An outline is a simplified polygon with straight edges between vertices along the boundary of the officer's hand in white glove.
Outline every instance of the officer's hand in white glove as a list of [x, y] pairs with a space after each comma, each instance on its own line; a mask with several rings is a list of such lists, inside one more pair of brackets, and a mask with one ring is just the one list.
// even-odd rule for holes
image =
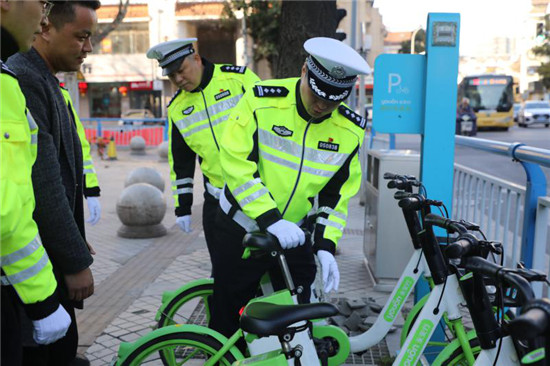
[[85, 222], [91, 223], [91, 225], [95, 225], [100, 220], [101, 212], [101, 206], [98, 197], [87, 197], [86, 200], [88, 206], [89, 212], [89, 219]]
[[181, 216], [177, 217], [176, 222], [182, 231], [187, 233], [191, 232], [191, 215], [184, 215], [186, 216]]
[[280, 244], [283, 249], [289, 249], [294, 248], [305, 243], [305, 235], [302, 229], [296, 224], [286, 220], [282, 219], [267, 227], [267, 231], [275, 236], [279, 240]]
[[49, 344], [54, 342], [65, 336], [66, 333], [71, 323], [71, 318], [65, 309], [60, 304], [56, 311], [43, 319], [32, 321], [33, 327], [33, 337], [36, 343], [43, 345]]
[[339, 283], [340, 277], [337, 263], [334, 257], [330, 252], [323, 250], [318, 250], [317, 254], [321, 267], [324, 286], [324, 292], [327, 293], [333, 290], [337, 291]]

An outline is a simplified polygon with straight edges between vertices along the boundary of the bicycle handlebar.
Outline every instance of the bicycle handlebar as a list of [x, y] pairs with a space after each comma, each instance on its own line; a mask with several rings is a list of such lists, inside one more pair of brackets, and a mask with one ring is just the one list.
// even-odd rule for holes
[[473, 254], [475, 248], [479, 248], [478, 244], [478, 240], [472, 235], [467, 233], [460, 236], [457, 240], [452, 243], [448, 245], [445, 251], [447, 258], [452, 259], [459, 259]]
[[506, 283], [517, 290], [521, 298], [522, 305], [535, 298], [534, 297], [534, 293], [528, 281], [520, 275], [513, 272], [507, 271], [504, 267], [477, 256], [469, 257], [463, 258], [461, 264], [467, 270], [484, 275], [488, 276], [498, 281]]
[[517, 339], [531, 339], [543, 335], [549, 336], [550, 332], [550, 299], [535, 299], [535, 300], [526, 305], [523, 310], [521, 315], [510, 321], [509, 326], [510, 333]]
[[424, 219], [426, 223], [431, 225], [440, 227], [446, 229], [450, 233], [458, 232], [461, 235], [467, 233], [467, 229], [460, 223], [456, 221], [452, 220], [433, 214], [428, 214]]

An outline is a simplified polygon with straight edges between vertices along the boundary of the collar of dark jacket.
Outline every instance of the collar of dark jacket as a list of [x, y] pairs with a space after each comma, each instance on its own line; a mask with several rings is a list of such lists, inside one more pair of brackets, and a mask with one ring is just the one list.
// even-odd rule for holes
[[40, 71], [40, 75], [46, 80], [50, 77], [54, 79], [57, 84], [59, 84], [59, 80], [52, 72], [48, 66], [46, 62], [33, 46], [30, 51], [22, 55], [29, 59], [36, 67]]
[[204, 67], [203, 74], [199, 86], [193, 90], [191, 92], [195, 93], [206, 88], [210, 82], [212, 78], [214, 70], [214, 65], [209, 61], [204, 58], [201, 57], [202, 62]]
[[2, 62], [6, 62], [9, 57], [18, 52], [19, 48], [14, 38], [5, 28], [1, 27], [1, 37], [0, 54]]

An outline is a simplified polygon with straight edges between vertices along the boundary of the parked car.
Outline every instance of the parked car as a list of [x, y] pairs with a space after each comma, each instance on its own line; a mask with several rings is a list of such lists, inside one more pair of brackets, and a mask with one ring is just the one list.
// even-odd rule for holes
[[521, 104], [519, 103], [514, 103], [513, 106], [513, 118], [514, 122], [518, 122], [518, 114], [521, 107]]
[[534, 124], [544, 124], [546, 128], [550, 126], [550, 103], [546, 101], [527, 101], [520, 109], [518, 113], [518, 125], [521, 127], [527, 127]]
[[[142, 120], [143, 119], [151, 118], [155, 118], [154, 114], [150, 110], [146, 109], [130, 109], [121, 115], [122, 120], [117, 123], [122, 126], [125, 125], [140, 125], [144, 124]], [[146, 124], [155, 123], [153, 122], [148, 122]], [[130, 120], [134, 118], [136, 120]]]

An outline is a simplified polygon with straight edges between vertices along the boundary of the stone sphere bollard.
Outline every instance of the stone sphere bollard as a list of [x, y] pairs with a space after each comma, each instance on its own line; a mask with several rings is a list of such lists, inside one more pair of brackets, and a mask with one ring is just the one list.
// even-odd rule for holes
[[144, 138], [140, 136], [133, 136], [130, 141], [130, 145], [131, 155], [145, 155], [146, 153], [146, 142]]
[[129, 186], [122, 191], [116, 206], [117, 213], [122, 225], [117, 232], [120, 237], [129, 238], [150, 238], [159, 237], [165, 235], [167, 231], [161, 222], [166, 212], [166, 202], [161, 192], [155, 187], [146, 183], [138, 183]]
[[137, 183], [147, 183], [157, 188], [163, 193], [165, 188], [165, 183], [162, 177], [159, 172], [152, 168], [146, 167], [139, 167], [141, 168], [134, 169], [126, 178], [124, 186], [127, 187]]
[[164, 141], [158, 146], [159, 162], [167, 162], [168, 160], [169, 141]]

